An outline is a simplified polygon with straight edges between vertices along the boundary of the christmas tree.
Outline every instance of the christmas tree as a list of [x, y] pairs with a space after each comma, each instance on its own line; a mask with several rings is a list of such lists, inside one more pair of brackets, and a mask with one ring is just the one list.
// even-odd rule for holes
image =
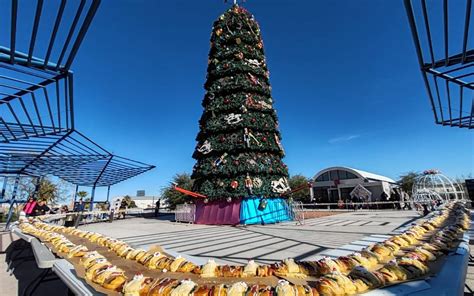
[[204, 86], [206, 91], [202, 104], [204, 111], [199, 122], [200, 130], [196, 138], [198, 142], [193, 156], [197, 161], [193, 169], [194, 191], [207, 196], [209, 200], [233, 199], [258, 196], [267, 198], [278, 197], [289, 190], [287, 166], [282, 162], [284, 151], [282, 147], [277, 115], [273, 107], [269, 77], [259, 25], [248, 11], [238, 5], [234, 5], [214, 22], [207, 71], [207, 80]]

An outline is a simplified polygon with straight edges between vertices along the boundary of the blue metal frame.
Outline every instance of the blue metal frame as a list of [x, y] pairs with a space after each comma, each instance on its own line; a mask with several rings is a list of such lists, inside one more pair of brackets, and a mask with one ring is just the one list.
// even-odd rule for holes
[[[469, 31], [472, 6], [472, 0], [465, 0], [465, 8], [464, 15], [454, 15], [450, 8], [456, 6], [458, 11], [462, 1], [434, 1], [429, 8], [426, 0], [404, 0], [404, 2], [424, 84], [427, 91], [436, 124], [454, 127], [474, 129], [474, 100], [471, 95], [474, 88], [474, 48], [468, 48], [468, 40], [474, 38], [473, 33]], [[456, 36], [447, 16], [461, 20], [463, 26]], [[444, 41], [433, 45], [433, 36], [438, 36]], [[432, 25], [439, 19], [440, 31]], [[435, 13], [440, 10], [443, 18], [439, 18]]]
[[[99, 186], [107, 186], [109, 199], [110, 186], [150, 170], [153, 166], [114, 155], [103, 148], [75, 129], [74, 121], [73, 74], [70, 68], [102, 0], [59, 1], [44, 7], [44, 0], [36, 0], [35, 11], [30, 36], [17, 36], [17, 21], [24, 21], [26, 10], [20, 5], [32, 5], [32, 1], [22, 2], [11, 0], [10, 43], [8, 47], [0, 46], [0, 84], [2, 90], [0, 97], [0, 175], [5, 176], [0, 202], [7, 202], [4, 198], [8, 176], [19, 176], [23, 175], [41, 177], [47, 175], [54, 175], [76, 185], [76, 199], [78, 186], [89, 186], [93, 188], [92, 204], [94, 200], [95, 188]], [[7, 201], [11, 204], [9, 215], [10, 219], [14, 203], [21, 202], [16, 199], [17, 182], [15, 182], [13, 198]], [[44, 9], [55, 9], [55, 18], [42, 18]], [[39, 27], [45, 33], [49, 32], [50, 39], [37, 40]], [[35, 48], [44, 40], [48, 41], [39, 47], [48, 49], [39, 57]], [[65, 14], [74, 16], [68, 28], [63, 20]], [[23, 47], [18, 41], [29, 40], [28, 45]], [[67, 32], [64, 36], [60, 36], [62, 32]], [[53, 52], [60, 52], [56, 57]]]

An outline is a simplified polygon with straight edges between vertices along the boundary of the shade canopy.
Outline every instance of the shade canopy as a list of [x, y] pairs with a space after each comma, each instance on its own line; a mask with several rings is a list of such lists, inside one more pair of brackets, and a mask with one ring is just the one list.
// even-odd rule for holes
[[471, 25], [472, 0], [458, 1], [442, 1], [404, 0], [408, 18], [422, 75], [436, 123], [443, 125], [474, 129], [474, 100], [472, 94], [474, 87], [474, 37]]

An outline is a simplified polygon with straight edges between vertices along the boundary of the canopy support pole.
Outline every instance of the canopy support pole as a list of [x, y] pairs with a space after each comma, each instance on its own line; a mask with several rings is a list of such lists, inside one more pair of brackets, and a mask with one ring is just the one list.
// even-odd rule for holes
[[11, 201], [10, 202], [10, 206], [6, 222], [5, 229], [6, 230], [7, 230], [12, 218], [13, 212], [13, 208], [15, 201], [19, 182], [20, 178], [20, 174], [18, 174], [15, 179], [14, 187], [12, 193]]
[[8, 176], [5, 175], [4, 178], [4, 180], [1, 192], [0, 193], [0, 200], [3, 200], [5, 198], [5, 194], [8, 180]]
[[90, 203], [89, 211], [93, 211], [93, 207], [95, 194], [96, 187], [95, 184], [92, 188], [91, 198]]
[[109, 202], [110, 192], [110, 187], [111, 187], [109, 184], [107, 192], [107, 197], [106, 201]]

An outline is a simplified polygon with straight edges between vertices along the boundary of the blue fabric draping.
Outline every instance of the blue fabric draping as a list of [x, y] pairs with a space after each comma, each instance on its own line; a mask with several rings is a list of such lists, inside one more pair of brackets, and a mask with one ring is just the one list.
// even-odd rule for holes
[[262, 198], [260, 197], [254, 197], [248, 198], [242, 200], [240, 212], [240, 224], [268, 224], [291, 220], [288, 209], [288, 205], [285, 199], [279, 198], [267, 198], [267, 205], [265, 209], [261, 211], [258, 207]]

